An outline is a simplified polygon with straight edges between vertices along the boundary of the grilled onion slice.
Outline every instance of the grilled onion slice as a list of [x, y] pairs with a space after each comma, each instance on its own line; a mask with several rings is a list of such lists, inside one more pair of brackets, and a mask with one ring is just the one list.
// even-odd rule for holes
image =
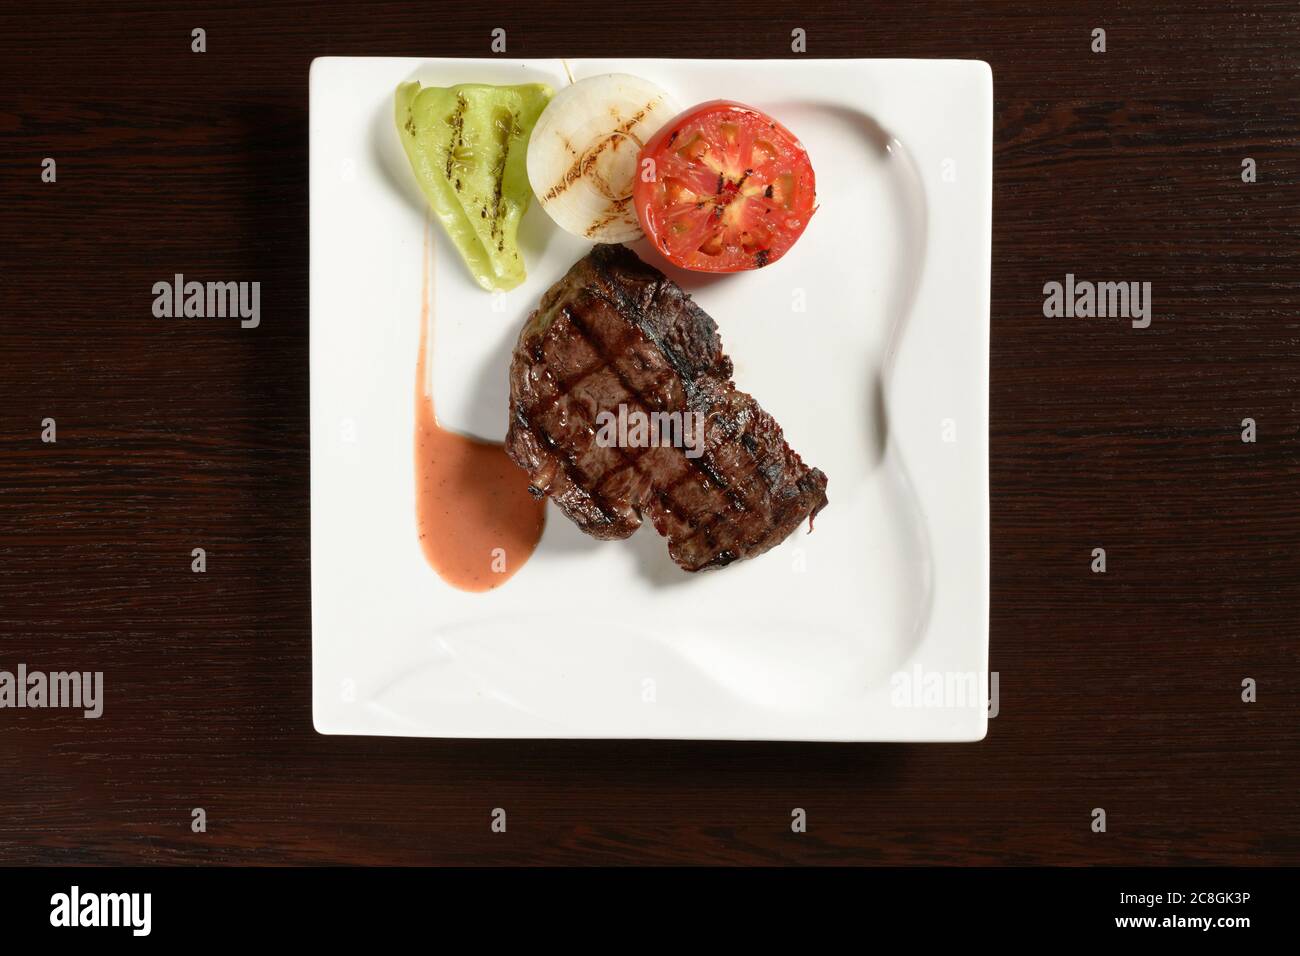
[[534, 127], [527, 151], [527, 170], [530, 183], [540, 203], [557, 225], [569, 232], [595, 242], [614, 243], [630, 241], [643, 235], [632, 200], [638, 153], [644, 143], [680, 110], [665, 92], [646, 80], [626, 74], [608, 74], [582, 79], [556, 93]]

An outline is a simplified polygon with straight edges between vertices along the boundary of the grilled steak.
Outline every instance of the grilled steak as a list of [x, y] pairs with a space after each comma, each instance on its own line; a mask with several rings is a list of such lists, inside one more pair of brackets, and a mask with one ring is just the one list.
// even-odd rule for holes
[[[785, 539], [806, 518], [810, 520], [827, 504], [825, 474], [807, 466], [787, 445], [777, 422], [731, 381], [732, 363], [723, 353], [716, 325], [680, 288], [621, 245], [598, 245], [545, 294], [521, 332], [510, 369], [511, 419], [505, 447], [510, 457], [529, 473], [532, 493], [550, 496], [584, 532], [601, 539], [631, 536], [646, 515], [667, 540], [671, 557], [688, 572], [715, 568], [762, 553]], [[609, 442], [611, 418], [635, 422], [638, 413], [659, 423], [637, 441]], [[669, 432], [673, 412], [681, 427]], [[694, 435], [691, 422], [704, 425]]]

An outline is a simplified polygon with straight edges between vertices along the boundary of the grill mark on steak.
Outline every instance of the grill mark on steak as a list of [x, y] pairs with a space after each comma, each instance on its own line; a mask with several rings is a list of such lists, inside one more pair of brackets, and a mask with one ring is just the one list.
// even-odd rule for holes
[[[689, 572], [722, 566], [767, 551], [826, 505], [824, 473], [809, 467], [786, 444], [779, 425], [751, 398], [731, 382], [732, 364], [722, 350], [715, 323], [679, 288], [622, 246], [598, 246], [545, 294], [521, 332], [510, 370], [512, 416], [506, 446], [509, 456], [528, 471], [536, 494], [552, 496], [560, 508], [586, 532], [602, 539], [631, 535], [647, 516], [666, 539], [673, 559]], [[662, 447], [601, 447], [596, 440], [596, 417], [600, 411], [616, 412], [619, 404], [638, 412], [703, 413], [704, 454], [690, 459], [683, 448]]]
[[[604, 299], [617, 311], [635, 318], [637, 327], [656, 345], [678, 375], [688, 393], [688, 409], [690, 386], [695, 383], [690, 370], [677, 351], [666, 347], [662, 339], [645, 321], [645, 312], [637, 302], [623, 292], [620, 285], [610, 282], [607, 293], [605, 286], [595, 289], [594, 294]], [[707, 450], [700, 458], [686, 458], [687, 463], [700, 471], [727, 495], [739, 509], [748, 510], [751, 504], [731, 489], [731, 484], [713, 464]], [[691, 476], [687, 471], [662, 490], [671, 502], [671, 493]], [[641, 392], [620, 376], [623, 383], [643, 407], [650, 407]], [[591, 342], [591, 337], [575, 314], [569, 313], [579, 331]], [[658, 284], [670, 284], [664, 276], [658, 275]], [[727, 359], [726, 364], [728, 377], [730, 373], [730, 363]], [[661, 403], [652, 410], [663, 410]], [[709, 524], [717, 524], [719, 518]]]
[[[641, 409], [663, 410], [662, 405], [652, 406], [638, 388], [634, 385], [618, 370], [609, 354], [604, 351], [603, 345], [594, 338], [577, 314], [570, 310], [566, 313], [573, 326], [596, 351], [602, 362], [601, 370], [608, 369], [616, 378]], [[747, 510], [747, 504], [742, 497], [731, 490], [726, 480], [707, 459], [708, 455], [706, 450], [699, 458], [683, 457], [686, 462], [705, 474], [711, 480], [742, 510]], [[641, 454], [630, 458], [624, 449], [615, 447], [624, 461], [624, 466], [639, 470], [636, 463], [648, 449], [642, 449]], [[690, 475], [685, 473], [660, 492], [661, 496], [667, 495], [667, 500], [672, 504], [671, 492]], [[634, 333], [628, 335], [627, 341], [634, 337]], [[615, 352], [624, 351], [620, 346]]]
[[[570, 450], [563, 448], [544, 428], [528, 420], [526, 413], [521, 413], [520, 418], [526, 426], [542, 439], [549, 448], [556, 453], [558, 460], [574, 484], [579, 484], [575, 472], [581, 470], [577, 463], [575, 454]], [[616, 517], [598, 497], [593, 497], [593, 502], [609, 524], [615, 523]], [[530, 485], [529, 491], [536, 497], [544, 497], [546, 492]]]
[[[580, 375], [578, 379], [585, 379], [596, 372], [608, 370], [617, 377], [628, 393], [629, 397], [635, 398], [643, 407], [649, 407], [642, 393], [614, 368], [611, 361], [575, 313], [566, 309], [565, 314], [575, 328], [597, 352], [602, 359], [596, 366]], [[600, 492], [601, 487], [630, 469], [650, 479], [639, 467], [639, 462], [651, 449], [647, 447], [629, 455], [629, 450], [614, 445], [611, 449], [622, 461], [620, 467], [606, 473], [590, 490], [591, 499], [598, 509], [607, 514], [609, 510]], [[665, 488], [651, 488], [660, 502], [666, 509], [675, 513], [682, 507], [672, 498], [671, 492], [691, 476], [689, 472], [685, 472]], [[694, 531], [698, 526], [696, 521], [690, 514], [680, 516]], [[569, 390], [562, 385], [553, 400], [566, 397]], [[696, 463], [696, 459], [684, 459], [689, 463]]]
[[[563, 464], [571, 480], [578, 485], [576, 457], [571, 451], [561, 448], [538, 422], [539, 418], [572, 392], [574, 387], [594, 374], [612, 366], [603, 352], [598, 351], [599, 359], [595, 364], [570, 379], [562, 381], [555, 392], [531, 417], [524, 411], [517, 409], [516, 420], [519, 424], [536, 432], [553, 450], [564, 456]], [[651, 448], [636, 449], [632, 455], [629, 450], [615, 446], [611, 450], [621, 458], [623, 463], [619, 468], [606, 473], [591, 490], [591, 501], [612, 525], [616, 520], [599, 489], [629, 469], [642, 473], [637, 463]], [[671, 491], [691, 476], [686, 472], [665, 489], [652, 489], [661, 504], [669, 511], [677, 507], [671, 496]], [[599, 348], [597, 343], [574, 313], [565, 306], [563, 313], [573, 324], [575, 328], [594, 348]], [[623, 376], [619, 375], [622, 385], [643, 404], [648, 405], [641, 392], [627, 383]], [[684, 515], [683, 519], [694, 529], [698, 524], [690, 515]], [[535, 348], [531, 353], [535, 360], [542, 361], [541, 348]]]
[[[604, 365], [612, 365], [611, 357], [605, 352], [598, 336], [593, 335], [574, 310], [564, 309], [564, 315], [575, 322], [575, 329], [592, 345], [600, 349], [600, 362], [581, 373], [583, 378], [588, 377]], [[619, 379], [619, 383], [626, 393], [639, 399], [638, 404], [644, 407], [663, 406], [658, 402], [652, 403], [646, 400], [644, 393], [624, 377], [617, 369], [613, 369]], [[716, 487], [729, 489], [729, 483], [710, 459], [698, 462], [688, 459], [693, 464], [699, 464], [712, 480]], [[679, 513], [683, 510], [681, 504], [674, 500], [672, 495], [660, 492], [655, 495], [662, 504], [675, 513]], [[709, 533], [726, 515], [705, 525], [703, 530], [709, 541], [713, 541], [713, 535]], [[732, 493], [733, 506], [743, 509], [748, 507], [748, 502], [741, 496]], [[573, 391], [562, 383], [559, 392], [546, 404], [551, 405], [557, 399], [564, 397], [561, 393]], [[684, 474], [669, 487], [674, 489], [691, 476], [688, 472]], [[696, 523], [691, 515], [677, 515], [686, 518], [688, 526], [693, 528]], [[608, 511], [597, 494], [593, 498], [602, 511]], [[621, 350], [625, 351], [628, 340], [636, 336], [624, 336]], [[607, 473], [600, 483], [605, 485], [614, 475]], [[618, 304], [628, 307], [630, 300], [625, 299]], [[626, 463], [628, 456], [621, 454], [617, 456]], [[758, 461], [753, 461], [751, 467], [758, 468]], [[679, 361], [677, 368], [683, 367]], [[644, 455], [639, 455], [635, 458], [640, 459]], [[723, 555], [721, 559], [725, 560], [727, 556]], [[534, 350], [533, 355], [539, 354]], [[771, 473], [769, 468], [767, 474]]]

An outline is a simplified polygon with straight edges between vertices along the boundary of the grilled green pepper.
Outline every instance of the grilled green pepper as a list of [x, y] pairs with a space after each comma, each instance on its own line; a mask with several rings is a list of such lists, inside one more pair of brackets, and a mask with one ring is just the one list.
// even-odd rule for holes
[[542, 84], [503, 86], [464, 84], [447, 88], [425, 87], [414, 81], [398, 86], [395, 99], [397, 131], [421, 189], [479, 285], [494, 292], [516, 288], [526, 276], [517, 238], [518, 226], [532, 196], [525, 164], [529, 135], [554, 91]]

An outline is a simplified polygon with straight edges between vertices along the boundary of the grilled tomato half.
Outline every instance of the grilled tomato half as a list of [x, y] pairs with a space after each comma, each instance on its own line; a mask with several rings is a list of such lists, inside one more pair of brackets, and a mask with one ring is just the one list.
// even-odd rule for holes
[[789, 130], [765, 113], [739, 103], [719, 100], [698, 105], [676, 116], [647, 141], [640, 152], [633, 198], [641, 227], [657, 249], [671, 262], [690, 271], [727, 273], [764, 267], [781, 258], [802, 234], [816, 208], [814, 172], [805, 148]]

